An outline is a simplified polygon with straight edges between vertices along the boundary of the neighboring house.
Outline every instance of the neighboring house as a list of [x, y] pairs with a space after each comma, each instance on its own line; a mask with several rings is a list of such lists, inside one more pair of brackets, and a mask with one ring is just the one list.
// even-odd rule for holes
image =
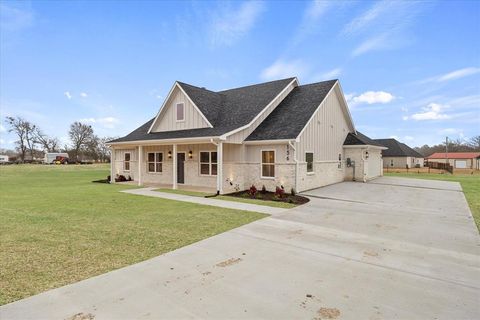
[[447, 153], [443, 152], [438, 152], [440, 153], [435, 153], [431, 155], [426, 158], [428, 162], [447, 163], [448, 158], [448, 163], [456, 169], [471, 169], [480, 170], [480, 152], [451, 152]]
[[9, 162], [9, 156], [7, 155], [0, 155], [0, 163]]
[[246, 189], [253, 185], [260, 189], [264, 184], [268, 191], [283, 186], [288, 193], [291, 188], [301, 191], [342, 181], [351, 174], [353, 168], [346, 166], [346, 158], [358, 159], [356, 174], [358, 180], [368, 180], [381, 175], [380, 147], [366, 142], [362, 145], [353, 146], [344, 144], [348, 135], [359, 136], [356, 131], [339, 82], [334, 80], [300, 86], [296, 77], [216, 92], [180, 82], [175, 82], [157, 115], [153, 118], [126, 136], [109, 142], [112, 151], [111, 178], [119, 174], [132, 177], [140, 185], [145, 183], [160, 184], [175, 188], [179, 185], [209, 187], [223, 194]]
[[424, 167], [424, 156], [416, 151], [405, 144], [400, 142], [392, 138], [387, 139], [374, 139], [374, 141], [388, 148], [387, 150], [382, 151], [383, 161], [383, 168], [405, 168]]

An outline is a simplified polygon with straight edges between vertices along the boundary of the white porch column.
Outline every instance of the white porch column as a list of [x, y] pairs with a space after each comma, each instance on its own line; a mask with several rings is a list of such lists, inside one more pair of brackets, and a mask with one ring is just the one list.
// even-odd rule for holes
[[223, 192], [223, 142], [219, 141], [217, 145], [217, 192], [220, 194], [224, 193]]
[[173, 169], [172, 175], [173, 179], [172, 183], [173, 189], [177, 189], [177, 145], [175, 144], [173, 144], [172, 157], [173, 163], [172, 167]]
[[143, 146], [139, 145], [138, 148], [138, 186], [141, 186], [142, 184], [142, 174], [143, 150]]
[[115, 177], [114, 173], [115, 169], [115, 150], [113, 146], [111, 146], [110, 149], [110, 183], [114, 183], [115, 181]]

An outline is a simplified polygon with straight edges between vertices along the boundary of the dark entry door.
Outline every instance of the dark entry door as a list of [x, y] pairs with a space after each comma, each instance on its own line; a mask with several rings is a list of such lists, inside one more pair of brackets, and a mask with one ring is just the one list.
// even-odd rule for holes
[[177, 156], [177, 183], [184, 184], [184, 167], [185, 157], [185, 153], [178, 153]]

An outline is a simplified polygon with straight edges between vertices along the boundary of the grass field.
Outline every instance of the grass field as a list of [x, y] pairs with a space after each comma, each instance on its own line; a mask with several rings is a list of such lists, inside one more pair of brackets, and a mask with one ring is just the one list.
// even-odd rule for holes
[[[238, 202], [275, 207], [282, 208], [292, 208], [298, 206], [289, 202], [271, 201], [255, 199], [242, 198], [224, 195], [219, 196], [209, 198], [211, 199], [224, 200]], [[162, 189], [156, 189], [155, 191], [187, 195], [191, 196], [204, 197], [212, 194], [200, 192], [184, 190]]]
[[77, 281], [150, 258], [250, 222], [265, 216], [259, 213], [248, 212], [132, 195], [117, 191], [132, 187], [94, 183], [90, 181], [105, 178], [108, 173], [108, 166], [74, 166], [11, 165], [0, 167], [0, 304], [4, 304], [53, 288]]
[[476, 175], [455, 175], [447, 174], [409, 173], [385, 173], [386, 176], [396, 176], [413, 178], [426, 179], [436, 180], [453, 181], [460, 182], [461, 185], [466, 198], [468, 202], [473, 216], [478, 229], [480, 230], [480, 176]]

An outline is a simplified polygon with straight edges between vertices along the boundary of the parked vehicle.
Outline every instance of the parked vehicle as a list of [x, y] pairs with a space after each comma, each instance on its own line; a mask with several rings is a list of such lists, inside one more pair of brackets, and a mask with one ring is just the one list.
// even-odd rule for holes
[[[46, 153], [44, 157], [44, 163], [47, 164], [57, 164], [56, 162], [60, 161], [62, 163], [60, 164], [68, 163], [68, 159], [69, 157], [68, 153]], [[67, 159], [67, 161], [64, 160]]]

